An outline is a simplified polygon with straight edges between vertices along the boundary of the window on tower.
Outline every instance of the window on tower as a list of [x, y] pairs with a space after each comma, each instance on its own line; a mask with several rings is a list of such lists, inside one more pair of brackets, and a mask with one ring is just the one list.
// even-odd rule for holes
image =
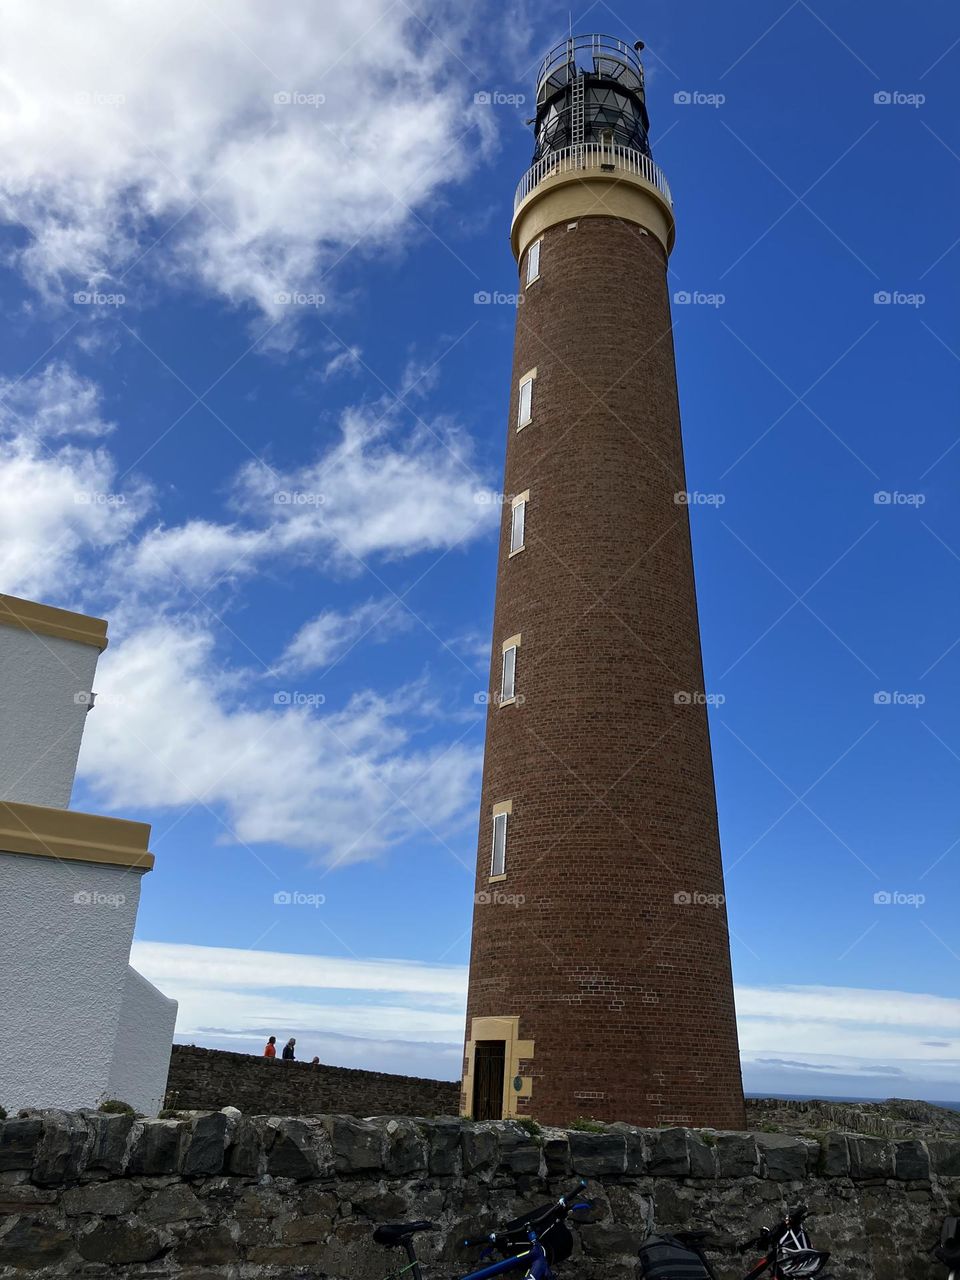
[[525, 543], [525, 509], [529, 496], [529, 490], [516, 496], [512, 499], [510, 539], [510, 554], [512, 555], [524, 549]]
[[504, 642], [502, 649], [502, 672], [500, 698], [500, 705], [514, 702], [516, 698], [516, 670], [517, 652], [521, 638], [517, 635]]
[[526, 284], [529, 285], [539, 278], [540, 272], [540, 257], [542, 238], [533, 241], [528, 250], [527, 258]]
[[536, 375], [535, 370], [526, 375], [521, 381], [519, 388], [518, 419], [517, 430], [521, 429], [532, 420], [532, 400], [533, 386]]
[[501, 877], [506, 874], [506, 846], [507, 822], [509, 810], [504, 807], [498, 806], [493, 815], [493, 832], [491, 865], [490, 874], [491, 878]]

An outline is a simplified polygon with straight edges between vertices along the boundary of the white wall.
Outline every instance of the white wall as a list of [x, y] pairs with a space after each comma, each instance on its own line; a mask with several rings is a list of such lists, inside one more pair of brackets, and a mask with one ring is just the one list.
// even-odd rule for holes
[[130, 1103], [134, 1109], [147, 1115], [156, 1115], [163, 1105], [172, 1043], [177, 1013], [177, 1002], [166, 997], [133, 968], [128, 965], [116, 1040], [109, 1074], [108, 1095]]
[[[142, 871], [128, 868], [0, 852], [0, 1014], [4, 1044], [0, 1059], [0, 1103], [12, 1114], [24, 1106], [73, 1108], [94, 1105], [109, 1092], [110, 1071], [128, 979], [129, 955], [138, 906]], [[135, 1025], [143, 1015], [131, 1009], [131, 1019]], [[167, 1036], [165, 1065], [172, 1037]]]
[[91, 691], [100, 650], [94, 645], [33, 633], [16, 626], [0, 625], [0, 800], [64, 807], [69, 805], [87, 708], [81, 698]]

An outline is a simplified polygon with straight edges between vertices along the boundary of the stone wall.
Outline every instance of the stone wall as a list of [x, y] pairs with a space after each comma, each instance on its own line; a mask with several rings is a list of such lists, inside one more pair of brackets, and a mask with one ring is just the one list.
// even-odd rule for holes
[[170, 1120], [134, 1120], [133, 1116], [49, 1111], [6, 1121], [0, 1132], [0, 1278], [93, 1276], [245, 1280], [319, 1275], [334, 1280], [381, 1280], [400, 1260], [370, 1239], [375, 1222], [423, 1217], [439, 1228], [418, 1238], [428, 1277], [466, 1273], [478, 1254], [459, 1250], [457, 1241], [570, 1189], [580, 1175], [593, 1206], [576, 1234], [575, 1256], [560, 1271], [561, 1280], [634, 1280], [636, 1250], [651, 1222], [660, 1228], [701, 1225], [718, 1233], [717, 1271], [722, 1280], [744, 1275], [734, 1243], [776, 1217], [782, 1206], [803, 1200], [811, 1207], [814, 1242], [834, 1252], [831, 1270], [837, 1280], [924, 1280], [943, 1274], [926, 1254], [946, 1211], [956, 1211], [960, 1179], [960, 1140], [886, 1140], [831, 1132], [819, 1142], [793, 1136], [611, 1126], [602, 1132], [547, 1130], [533, 1136], [513, 1122], [478, 1124], [456, 1120], [249, 1117], [207, 1112]]
[[459, 1082], [441, 1081], [299, 1062], [270, 1061], [261, 1057], [181, 1045], [173, 1045], [167, 1086], [166, 1107], [177, 1109], [217, 1110], [228, 1105], [253, 1114], [300, 1115], [315, 1113], [341, 1113], [363, 1116], [379, 1114], [423, 1115], [456, 1114], [459, 1110]]

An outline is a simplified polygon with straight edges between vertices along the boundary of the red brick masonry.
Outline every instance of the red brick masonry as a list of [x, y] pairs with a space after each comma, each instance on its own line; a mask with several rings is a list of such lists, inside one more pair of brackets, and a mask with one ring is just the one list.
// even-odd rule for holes
[[[467, 1029], [474, 1017], [520, 1015], [520, 1038], [535, 1041], [535, 1057], [521, 1067], [534, 1084], [519, 1110], [547, 1123], [566, 1124], [581, 1116], [651, 1125], [667, 1122], [737, 1128], [745, 1123], [711, 756], [706, 713], [687, 508], [676, 377], [664, 251], [655, 237], [606, 215], [548, 229], [541, 250], [540, 274], [518, 307], [494, 628], [491, 694], [500, 691], [501, 641], [518, 633], [517, 705], [489, 706], [476, 889], [502, 895], [475, 908]], [[506, 881], [489, 886], [493, 805], [510, 799]], [[510, 496], [529, 489], [524, 551], [509, 557]], [[517, 383], [535, 367], [531, 423], [517, 432]]]

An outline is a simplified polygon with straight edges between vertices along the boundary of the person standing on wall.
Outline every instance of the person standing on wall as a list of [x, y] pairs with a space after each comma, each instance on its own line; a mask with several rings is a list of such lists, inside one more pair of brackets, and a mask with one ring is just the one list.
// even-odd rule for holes
[[263, 1056], [272, 1061], [276, 1056], [276, 1036], [270, 1036], [263, 1052]]
[[295, 1038], [291, 1037], [283, 1048], [282, 1055], [283, 1060], [295, 1060], [295, 1046], [296, 1042]]

